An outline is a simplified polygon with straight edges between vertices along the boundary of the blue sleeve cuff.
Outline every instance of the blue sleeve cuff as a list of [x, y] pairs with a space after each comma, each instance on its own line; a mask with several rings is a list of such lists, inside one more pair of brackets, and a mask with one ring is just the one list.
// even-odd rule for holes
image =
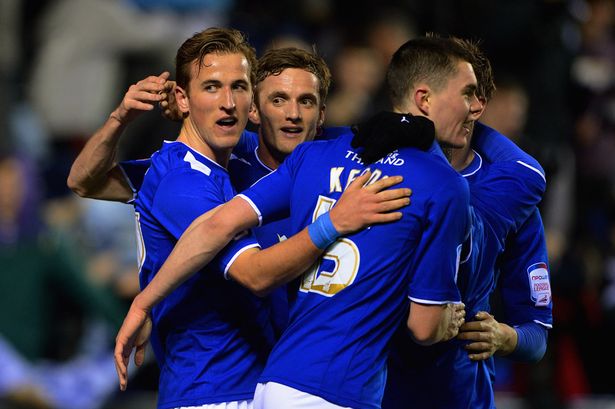
[[516, 348], [508, 357], [516, 361], [529, 362], [537, 362], [542, 359], [546, 351], [547, 345], [547, 329], [541, 325], [533, 322], [529, 322], [515, 327], [514, 328], [518, 336], [518, 340]]

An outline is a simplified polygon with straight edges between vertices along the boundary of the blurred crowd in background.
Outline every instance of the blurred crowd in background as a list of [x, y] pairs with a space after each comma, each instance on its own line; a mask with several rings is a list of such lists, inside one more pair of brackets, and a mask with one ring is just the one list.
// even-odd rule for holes
[[[498, 359], [497, 397], [501, 408], [615, 408], [615, 353], [612, 347], [615, 337], [615, 0], [381, 0], [374, 2], [307, 0], [1, 0], [0, 5], [0, 297], [0, 408], [108, 409], [154, 407], [157, 370], [152, 360], [132, 375], [128, 392], [119, 394], [112, 359], [113, 339], [131, 299], [138, 291], [133, 210], [130, 206], [76, 198], [65, 186], [71, 163], [89, 136], [101, 125], [131, 84], [148, 75], [173, 70], [175, 52], [184, 39], [208, 26], [229, 26], [245, 31], [259, 55], [269, 47], [297, 46], [316, 50], [331, 66], [334, 82], [327, 103], [327, 125], [354, 124], [389, 105], [381, 83], [390, 55], [409, 38], [431, 32], [480, 40], [494, 67], [497, 91], [482, 120], [505, 134], [538, 159], [547, 172], [548, 189], [541, 207], [548, 240], [555, 324], [549, 335], [547, 355], [538, 365], [519, 365]], [[142, 116], [127, 131], [120, 146], [121, 159], [147, 157], [160, 146], [162, 139], [174, 139], [180, 126], [161, 117], [160, 111]]]

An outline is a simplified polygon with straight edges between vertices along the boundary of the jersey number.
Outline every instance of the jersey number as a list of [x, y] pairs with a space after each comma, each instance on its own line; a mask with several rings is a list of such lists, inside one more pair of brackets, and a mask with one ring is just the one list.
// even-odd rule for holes
[[[319, 261], [305, 273], [300, 287], [300, 291], [305, 292], [314, 292], [329, 297], [333, 296], [354, 282], [360, 263], [360, 253], [358, 248], [352, 240], [345, 238], [339, 238], [336, 242], [329, 246]], [[320, 195], [317, 204], [313, 213], [312, 221], [322, 214], [328, 212], [335, 205], [335, 200]]]

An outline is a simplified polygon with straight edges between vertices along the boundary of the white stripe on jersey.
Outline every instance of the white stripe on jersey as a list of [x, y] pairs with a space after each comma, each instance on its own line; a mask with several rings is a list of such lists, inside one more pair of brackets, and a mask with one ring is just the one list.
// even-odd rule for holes
[[544, 174], [542, 173], [536, 168], [522, 161], [518, 160], [517, 163], [530, 169], [539, 174], [544, 181], [546, 182], [546, 178]]

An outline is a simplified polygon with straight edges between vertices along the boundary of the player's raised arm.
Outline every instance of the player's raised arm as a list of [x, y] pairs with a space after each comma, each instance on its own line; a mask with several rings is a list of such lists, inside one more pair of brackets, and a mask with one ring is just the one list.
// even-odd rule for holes
[[156, 104], [166, 98], [168, 72], [164, 72], [158, 76], [151, 76], [132, 85], [127, 92], [119, 106], [112, 112], [105, 123], [88, 141], [72, 165], [67, 181], [68, 187], [79, 196], [100, 199], [126, 202], [132, 199], [133, 194], [131, 189], [117, 165], [116, 158], [119, 141], [125, 126], [142, 113], [153, 110]]

